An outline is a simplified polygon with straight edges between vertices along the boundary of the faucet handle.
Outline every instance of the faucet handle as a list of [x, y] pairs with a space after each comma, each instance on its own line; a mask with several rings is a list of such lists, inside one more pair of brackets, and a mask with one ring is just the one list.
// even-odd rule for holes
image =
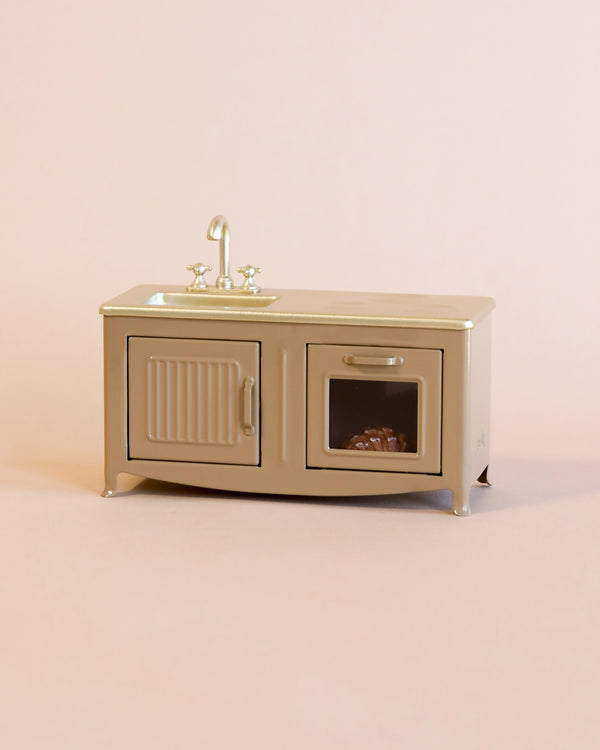
[[246, 265], [237, 269], [237, 272], [243, 274], [245, 279], [240, 288], [242, 290], [254, 293], [258, 293], [261, 289], [255, 284], [253, 276], [257, 273], [262, 273], [262, 269], [251, 265]]
[[194, 264], [190, 264], [186, 266], [187, 270], [192, 270], [195, 276], [194, 282], [187, 287], [187, 291], [194, 292], [202, 290], [207, 288], [207, 285], [203, 277], [205, 273], [212, 270], [212, 267], [203, 263], [199, 262]]

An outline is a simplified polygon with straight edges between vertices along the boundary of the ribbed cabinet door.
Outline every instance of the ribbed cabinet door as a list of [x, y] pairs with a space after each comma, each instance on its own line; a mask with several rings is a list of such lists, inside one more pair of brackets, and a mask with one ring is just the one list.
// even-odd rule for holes
[[129, 454], [132, 459], [146, 459], [254, 465], [259, 464], [259, 343], [252, 342], [130, 337], [128, 344], [129, 372]]

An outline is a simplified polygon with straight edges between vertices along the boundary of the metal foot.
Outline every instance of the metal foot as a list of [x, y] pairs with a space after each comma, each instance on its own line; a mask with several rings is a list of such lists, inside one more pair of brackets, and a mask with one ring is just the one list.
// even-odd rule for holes
[[491, 487], [491, 483], [488, 478], [488, 472], [489, 466], [486, 466], [485, 468], [479, 477], [478, 476], [477, 482]]
[[101, 496], [106, 498], [114, 496], [118, 490], [118, 474], [113, 477], [106, 477], [105, 482], [105, 486], [104, 490], [101, 494]]
[[469, 500], [470, 494], [470, 487], [453, 491], [453, 513], [458, 516], [469, 516], [471, 513]]

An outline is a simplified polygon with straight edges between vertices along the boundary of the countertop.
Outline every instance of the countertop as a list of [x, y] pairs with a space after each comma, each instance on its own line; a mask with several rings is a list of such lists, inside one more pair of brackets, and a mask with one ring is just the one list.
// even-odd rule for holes
[[[149, 304], [150, 297], [159, 293], [185, 293], [185, 287], [175, 286], [142, 285], [133, 288], [100, 306], [100, 313], [105, 316], [118, 316], [214, 319], [349, 325], [390, 326], [452, 330], [470, 329], [496, 306], [491, 297], [425, 295], [358, 292], [275, 289], [262, 290], [261, 295], [271, 295], [279, 297], [267, 307], [249, 308], [230, 305], [204, 307], [195, 302], [194, 306], [181, 305]], [[192, 295], [200, 301], [203, 292]]]

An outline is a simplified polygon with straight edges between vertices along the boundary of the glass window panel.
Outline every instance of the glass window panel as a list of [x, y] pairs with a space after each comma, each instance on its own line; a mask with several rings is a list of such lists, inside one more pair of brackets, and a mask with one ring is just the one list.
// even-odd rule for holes
[[369, 380], [329, 379], [329, 448], [363, 451], [417, 452], [418, 440], [418, 382]]

